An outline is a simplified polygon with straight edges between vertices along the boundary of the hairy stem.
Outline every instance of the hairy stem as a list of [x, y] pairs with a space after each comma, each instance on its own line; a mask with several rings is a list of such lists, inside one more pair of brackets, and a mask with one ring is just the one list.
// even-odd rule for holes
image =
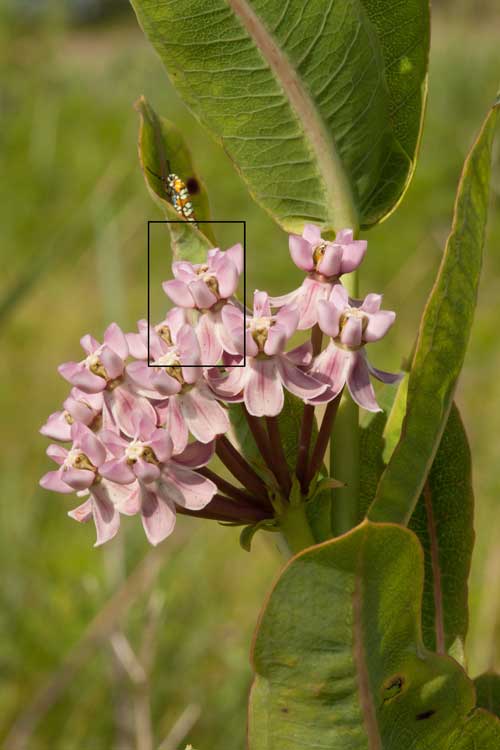
[[[359, 491], [359, 466], [360, 462], [359, 445], [359, 408], [351, 398], [348, 393], [344, 393], [336, 419], [331, 441], [330, 456], [330, 474], [343, 482], [347, 485], [340, 490], [333, 490], [332, 527], [335, 537], [351, 529], [356, 524], [356, 513]], [[358, 272], [356, 271], [343, 278], [343, 283], [351, 297], [358, 297]]]
[[288, 497], [291, 489], [291, 482], [289, 470], [280, 436], [279, 425], [277, 417], [266, 417], [266, 421], [269, 438], [271, 453], [276, 470], [275, 474], [282, 489], [286, 497]]

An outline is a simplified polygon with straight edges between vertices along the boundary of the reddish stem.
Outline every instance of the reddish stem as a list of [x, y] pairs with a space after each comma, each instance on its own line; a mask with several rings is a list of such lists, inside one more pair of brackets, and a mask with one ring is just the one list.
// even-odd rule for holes
[[334, 422], [342, 395], [342, 390], [333, 400], [329, 402], [326, 408], [313, 452], [306, 478], [306, 486], [308, 487], [311, 481], [321, 467], [331, 434]]
[[275, 467], [275, 474], [282, 489], [288, 499], [291, 487], [291, 481], [288, 467], [280, 436], [279, 425], [277, 417], [266, 417], [266, 421], [269, 438], [271, 453]]
[[224, 434], [216, 439], [216, 452], [221, 461], [231, 473], [251, 494], [257, 497], [267, 497], [267, 490], [263, 481], [238, 451], [234, 447]]

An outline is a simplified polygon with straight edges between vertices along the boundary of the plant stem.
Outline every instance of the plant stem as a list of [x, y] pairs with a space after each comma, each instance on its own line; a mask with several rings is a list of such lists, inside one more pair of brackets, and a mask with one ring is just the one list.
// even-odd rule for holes
[[243, 457], [234, 447], [224, 434], [216, 439], [216, 452], [221, 461], [232, 474], [253, 495], [267, 497], [267, 489], [265, 484], [259, 476]]
[[313, 452], [306, 478], [306, 489], [320, 468], [326, 451], [342, 395], [340, 392], [333, 400], [329, 402], [326, 408]]
[[286, 542], [289, 553], [293, 555], [310, 546], [312, 546], [316, 543], [311, 530], [307, 517], [305, 503], [295, 505], [288, 505], [283, 513], [279, 518], [280, 525], [283, 536]]
[[220, 494], [216, 494], [206, 507], [200, 510], [192, 510], [178, 506], [177, 511], [182, 514], [205, 519], [227, 522], [231, 522], [251, 524], [256, 523], [267, 518], [272, 518], [272, 511], [266, 511], [257, 507], [236, 502], [231, 499]]
[[[330, 454], [330, 476], [345, 482], [346, 486], [339, 490], [333, 490], [332, 527], [335, 536], [345, 533], [356, 525], [356, 515], [359, 492], [359, 465], [360, 461], [359, 446], [359, 408], [346, 391], [342, 398], [336, 419], [331, 441]], [[343, 284], [351, 297], [358, 297], [358, 272], [356, 271], [342, 278]]]
[[288, 499], [291, 489], [291, 481], [287, 462], [280, 436], [279, 425], [277, 417], [266, 417], [266, 421], [269, 438], [271, 453], [275, 467], [275, 474], [282, 489]]
[[310, 404], [305, 404], [302, 418], [297, 457], [296, 471], [296, 475], [300, 483], [303, 493], [307, 492], [308, 483], [307, 476], [307, 466], [314, 419], [314, 406]]
[[250, 504], [254, 503], [268, 510], [272, 510], [272, 506], [267, 496], [260, 496], [253, 495], [227, 481], [210, 469], [204, 467], [197, 469], [197, 472], [214, 482], [220, 491], [235, 501]]

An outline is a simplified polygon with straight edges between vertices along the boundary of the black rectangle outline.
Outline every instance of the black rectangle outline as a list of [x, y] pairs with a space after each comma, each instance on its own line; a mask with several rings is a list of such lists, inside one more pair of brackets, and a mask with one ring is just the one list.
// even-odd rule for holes
[[[247, 315], [246, 294], [246, 220], [200, 220], [196, 219], [196, 224], [243, 224], [243, 362], [239, 364], [228, 365], [224, 365], [225, 369], [246, 367], [246, 319]], [[163, 365], [150, 364], [150, 319], [151, 315], [150, 304], [150, 256], [151, 252], [150, 243], [150, 224], [183, 224], [188, 223], [184, 220], [147, 220], [147, 324], [147, 366], [152, 368], [157, 367], [163, 367]], [[189, 364], [182, 366], [197, 368], [209, 368], [217, 366], [213, 364]]]

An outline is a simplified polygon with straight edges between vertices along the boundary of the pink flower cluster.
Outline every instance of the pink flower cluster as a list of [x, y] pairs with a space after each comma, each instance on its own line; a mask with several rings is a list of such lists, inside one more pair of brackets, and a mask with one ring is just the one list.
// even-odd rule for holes
[[[382, 338], [394, 322], [395, 313], [381, 310], [381, 296], [370, 293], [363, 301], [350, 299], [339, 278], [357, 268], [364, 257], [367, 242], [354, 240], [351, 230], [340, 231], [333, 243], [322, 239], [317, 226], [306, 225], [302, 236], [290, 235], [290, 253], [296, 265], [307, 273], [301, 287], [283, 297], [273, 298], [261, 290], [254, 293], [253, 312], [244, 310], [235, 296], [243, 269], [243, 251], [240, 244], [225, 250], [211, 249], [204, 264], [193, 264], [183, 261], [173, 263], [174, 278], [162, 286], [176, 306], [154, 327], [141, 319], [137, 333], [124, 334], [114, 322], [105, 331], [102, 344], [88, 334], [80, 340], [86, 356], [81, 361], [62, 364], [58, 371], [73, 386], [61, 410], [51, 415], [40, 431], [47, 437], [72, 444], [69, 449], [52, 444], [46, 452], [59, 466], [42, 477], [41, 486], [58, 492], [84, 494], [84, 501], [69, 514], [78, 521], [95, 520], [98, 545], [112, 538], [119, 529], [120, 515], [140, 515], [147, 538], [155, 545], [172, 533], [177, 512], [203, 512], [206, 517], [231, 518], [231, 501], [220, 494], [212, 472], [203, 469], [212, 458], [217, 440], [225, 441], [230, 426], [225, 403], [242, 402], [251, 418], [278, 416], [283, 407], [285, 389], [311, 405], [330, 401], [339, 396], [346, 384], [356, 403], [370, 411], [379, 411], [369, 374], [385, 382], [394, 382], [400, 376], [385, 373], [369, 365], [364, 346]], [[329, 337], [328, 346], [314, 356], [311, 342], [289, 349], [287, 345], [296, 331], [314, 328]], [[233, 488], [236, 499], [246, 494]]]

